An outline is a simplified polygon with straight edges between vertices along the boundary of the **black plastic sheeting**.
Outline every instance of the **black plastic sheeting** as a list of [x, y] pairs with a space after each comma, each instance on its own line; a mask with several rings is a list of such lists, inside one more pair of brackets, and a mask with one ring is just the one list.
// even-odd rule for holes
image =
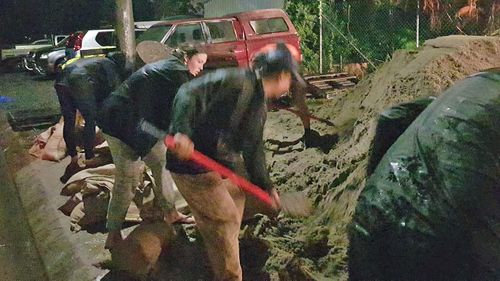
[[370, 151], [369, 161], [367, 171], [368, 175], [372, 174], [381, 159], [389, 148], [406, 129], [435, 98], [433, 96], [394, 106], [381, 113], [377, 121], [376, 133]]
[[462, 80], [447, 90], [424, 110], [388, 150], [378, 164], [361, 195], [349, 229], [349, 272], [351, 280], [500, 280], [500, 68], [483, 72]]

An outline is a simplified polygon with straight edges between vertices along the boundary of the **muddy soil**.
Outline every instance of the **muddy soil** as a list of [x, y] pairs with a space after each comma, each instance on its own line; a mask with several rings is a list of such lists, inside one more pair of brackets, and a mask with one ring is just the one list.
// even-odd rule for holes
[[332, 100], [310, 101], [309, 106], [313, 114], [333, 121], [337, 126], [331, 127], [312, 120], [312, 128], [317, 130], [323, 135], [334, 135], [338, 137], [336, 144], [329, 149], [304, 149], [300, 143], [286, 147], [278, 147], [276, 140], [283, 143], [292, 142], [301, 136], [302, 130], [299, 118], [285, 111], [273, 112], [269, 114], [265, 133], [268, 161], [272, 177], [281, 192], [288, 191], [304, 191], [316, 208], [312, 216], [304, 220], [282, 219], [255, 230], [255, 237], [269, 243], [270, 255], [264, 268], [267, 272], [277, 270], [280, 280], [346, 280], [347, 249], [348, 243], [345, 227], [354, 211], [358, 197], [366, 181], [367, 156], [369, 152], [375, 129], [375, 120], [378, 114], [390, 106], [428, 96], [437, 96], [456, 81], [481, 70], [500, 66], [500, 37], [447, 36], [426, 41], [423, 47], [416, 51], [398, 51], [394, 53], [392, 60], [382, 65], [350, 91], [331, 93]]

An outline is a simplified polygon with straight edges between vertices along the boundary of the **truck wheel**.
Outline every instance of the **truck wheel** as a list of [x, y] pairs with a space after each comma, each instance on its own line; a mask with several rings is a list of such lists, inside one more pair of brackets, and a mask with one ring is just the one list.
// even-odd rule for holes
[[34, 65], [35, 73], [36, 73], [42, 76], [46, 76], [47, 74], [46, 70], [42, 67], [41, 67], [37, 64]]
[[54, 74], [56, 75], [60, 73], [62, 69], [61, 68], [61, 67], [66, 61], [64, 57], [59, 59], [58, 59], [54, 65]]

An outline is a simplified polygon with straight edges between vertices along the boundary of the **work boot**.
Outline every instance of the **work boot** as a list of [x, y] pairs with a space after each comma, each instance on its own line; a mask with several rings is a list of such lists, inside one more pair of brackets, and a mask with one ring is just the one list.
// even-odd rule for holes
[[60, 181], [64, 184], [75, 174], [80, 171], [84, 169], [86, 167], [82, 167], [76, 162], [70, 162], [66, 168], [64, 173], [63, 176], [60, 177]]

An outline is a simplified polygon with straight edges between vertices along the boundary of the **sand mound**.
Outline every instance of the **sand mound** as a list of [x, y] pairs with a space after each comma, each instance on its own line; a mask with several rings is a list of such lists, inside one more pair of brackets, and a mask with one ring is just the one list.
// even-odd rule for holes
[[301, 280], [346, 279], [346, 255], [347, 241], [345, 227], [354, 211], [357, 199], [365, 184], [367, 159], [368, 154], [375, 129], [375, 120], [379, 113], [390, 106], [428, 96], [436, 96], [455, 82], [473, 73], [500, 65], [500, 37], [447, 36], [426, 41], [423, 47], [417, 51], [396, 51], [392, 60], [382, 65], [366, 79], [359, 83], [352, 91], [335, 93], [333, 100], [311, 101], [309, 105], [313, 114], [333, 121], [338, 126], [332, 127], [312, 120], [312, 127], [322, 134], [338, 135], [338, 143], [330, 150], [304, 149], [301, 144], [293, 142], [302, 136], [302, 129], [299, 118], [285, 111], [271, 112], [268, 116], [265, 133], [268, 161], [273, 179], [281, 192], [304, 190], [316, 207], [315, 215], [303, 221], [283, 219], [278, 222], [267, 222], [260, 225], [258, 230], [253, 232], [257, 238], [268, 241], [271, 254], [266, 264], [266, 272], [279, 272], [279, 280]]

